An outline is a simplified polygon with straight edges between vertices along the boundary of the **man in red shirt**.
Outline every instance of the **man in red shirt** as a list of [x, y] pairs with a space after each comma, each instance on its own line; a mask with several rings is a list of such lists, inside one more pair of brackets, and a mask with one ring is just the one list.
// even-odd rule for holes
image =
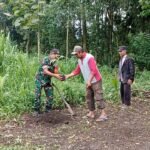
[[76, 56], [78, 59], [78, 64], [75, 70], [71, 73], [65, 76], [66, 78], [66, 79], [77, 75], [81, 73], [82, 73], [83, 77], [85, 81], [86, 87], [86, 100], [88, 105], [89, 113], [88, 111], [87, 117], [91, 118], [95, 118], [95, 101], [99, 101], [98, 106], [99, 109], [101, 109], [101, 113], [99, 117], [98, 117], [96, 121], [104, 121], [108, 119], [104, 109], [105, 109], [105, 103], [103, 98], [102, 85], [102, 77], [99, 71], [95, 60], [93, 55], [90, 54], [85, 52], [82, 48], [81, 46], [75, 46], [73, 51], [72, 54]]

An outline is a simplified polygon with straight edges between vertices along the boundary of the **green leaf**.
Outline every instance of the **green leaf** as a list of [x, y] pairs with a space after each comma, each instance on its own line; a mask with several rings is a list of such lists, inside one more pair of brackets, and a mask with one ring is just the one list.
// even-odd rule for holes
[[29, 26], [24, 26], [21, 28], [25, 30], [29, 29]]
[[30, 21], [34, 24], [37, 24], [39, 21], [39, 19], [33, 19]]
[[15, 16], [18, 16], [20, 12], [20, 10], [15, 10], [14, 13]]
[[45, 14], [40, 12], [36, 13], [40, 16], [45, 16]]
[[31, 16], [33, 14], [30, 13], [28, 13], [24, 15], [24, 18], [27, 18]]
[[41, 4], [45, 4], [45, 1], [40, 1], [37, 3]]
[[21, 25], [21, 19], [18, 18], [15, 22], [14, 25], [17, 27]]
[[34, 5], [30, 8], [33, 9], [38, 9], [38, 5]]

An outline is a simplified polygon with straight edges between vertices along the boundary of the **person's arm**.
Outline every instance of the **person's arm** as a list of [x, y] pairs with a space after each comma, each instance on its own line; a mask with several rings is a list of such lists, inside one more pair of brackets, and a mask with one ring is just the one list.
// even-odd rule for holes
[[72, 73], [65, 75], [66, 80], [67, 79], [71, 77], [76, 76]]
[[62, 80], [62, 76], [61, 78], [60, 74], [53, 73], [48, 70], [48, 68], [43, 66], [43, 73], [52, 77], [54, 77], [60, 80]]
[[[43, 59], [42, 63], [43, 73], [46, 75], [50, 75], [48, 76], [54, 77], [60, 80], [61, 80], [62, 77], [58, 74], [57, 75], [54, 71], [54, 73], [48, 70], [49, 66], [48, 65], [48, 61], [46, 57], [45, 59]], [[56, 66], [57, 66], [57, 65], [56, 64]]]
[[131, 84], [133, 83], [134, 79], [135, 72], [135, 68], [133, 59], [129, 59], [129, 66], [130, 76], [128, 80], [128, 84], [132, 85]]
[[80, 74], [81, 71], [79, 66], [78, 64], [74, 71], [73, 70], [70, 74], [66, 75], [65, 76], [66, 80], [67, 79], [69, 78], [77, 75]]
[[90, 74], [89, 78], [86, 84], [87, 88], [91, 86], [91, 82], [93, 78], [96, 73], [97, 69], [96, 61], [95, 61], [94, 57], [93, 57], [89, 59], [88, 64], [89, 67], [91, 71]]
[[50, 71], [49, 72], [49, 68], [48, 70], [49, 66], [48, 63], [49, 65], [49, 59], [48, 61], [47, 57], [43, 59], [42, 63], [43, 73], [46, 75], [50, 75], [48, 76], [54, 77], [60, 80], [62, 80], [62, 75], [61, 77], [59, 73], [58, 75], [58, 66], [55, 62], [52, 62], [56, 64], [52, 64], [54, 65], [54, 73]]
[[56, 65], [54, 68], [54, 72], [55, 74], [59, 74], [59, 67]]

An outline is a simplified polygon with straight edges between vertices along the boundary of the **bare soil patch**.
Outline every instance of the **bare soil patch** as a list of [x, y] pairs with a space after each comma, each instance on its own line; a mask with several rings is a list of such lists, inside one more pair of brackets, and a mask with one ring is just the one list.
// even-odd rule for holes
[[0, 149], [5, 149], [13, 147], [20, 149], [31, 149], [54, 150], [150, 150], [150, 103], [149, 99], [142, 100], [138, 98], [134, 98], [132, 102], [132, 108], [125, 110], [121, 110], [121, 108], [117, 105], [108, 104], [107, 109], [109, 119], [104, 122], [95, 122], [95, 119], [92, 120], [84, 117], [88, 111], [85, 106], [73, 108], [76, 113], [76, 117], [71, 117], [66, 109], [62, 110], [54, 110], [49, 113], [41, 114], [38, 118], [34, 117], [30, 114], [25, 114], [17, 120], [3, 121], [0, 122]]

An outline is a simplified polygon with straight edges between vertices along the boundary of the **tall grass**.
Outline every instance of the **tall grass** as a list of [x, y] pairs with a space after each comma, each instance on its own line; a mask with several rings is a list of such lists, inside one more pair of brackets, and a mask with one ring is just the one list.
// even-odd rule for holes
[[9, 37], [5, 38], [2, 34], [1, 38], [6, 39], [0, 42], [3, 42], [3, 58], [1, 66], [3, 69], [0, 74], [0, 112], [1, 110], [0, 117], [6, 118], [13, 115], [19, 114], [23, 112], [28, 111], [31, 109], [33, 101], [34, 95], [34, 75], [36, 71], [36, 65], [38, 61], [36, 57], [34, 57], [31, 59], [28, 58], [26, 54], [23, 53], [18, 51], [17, 46], [12, 44], [9, 39]]
[[5, 39], [4, 35], [1, 35], [0, 38], [0, 72], [3, 72], [3, 65], [4, 55], [4, 51]]
[[136, 75], [135, 82], [134, 80], [133, 87], [133, 92], [135, 96], [137, 95], [142, 96], [142, 93], [148, 91], [150, 92], [150, 71], [145, 70], [142, 72], [141, 72], [137, 70]]
[[115, 67], [115, 69], [113, 69], [107, 66], [101, 66], [103, 67], [99, 67], [99, 69], [102, 75], [103, 87], [104, 97], [105, 99], [115, 103], [118, 103], [120, 98], [119, 95], [119, 88], [118, 75], [118, 71]]

